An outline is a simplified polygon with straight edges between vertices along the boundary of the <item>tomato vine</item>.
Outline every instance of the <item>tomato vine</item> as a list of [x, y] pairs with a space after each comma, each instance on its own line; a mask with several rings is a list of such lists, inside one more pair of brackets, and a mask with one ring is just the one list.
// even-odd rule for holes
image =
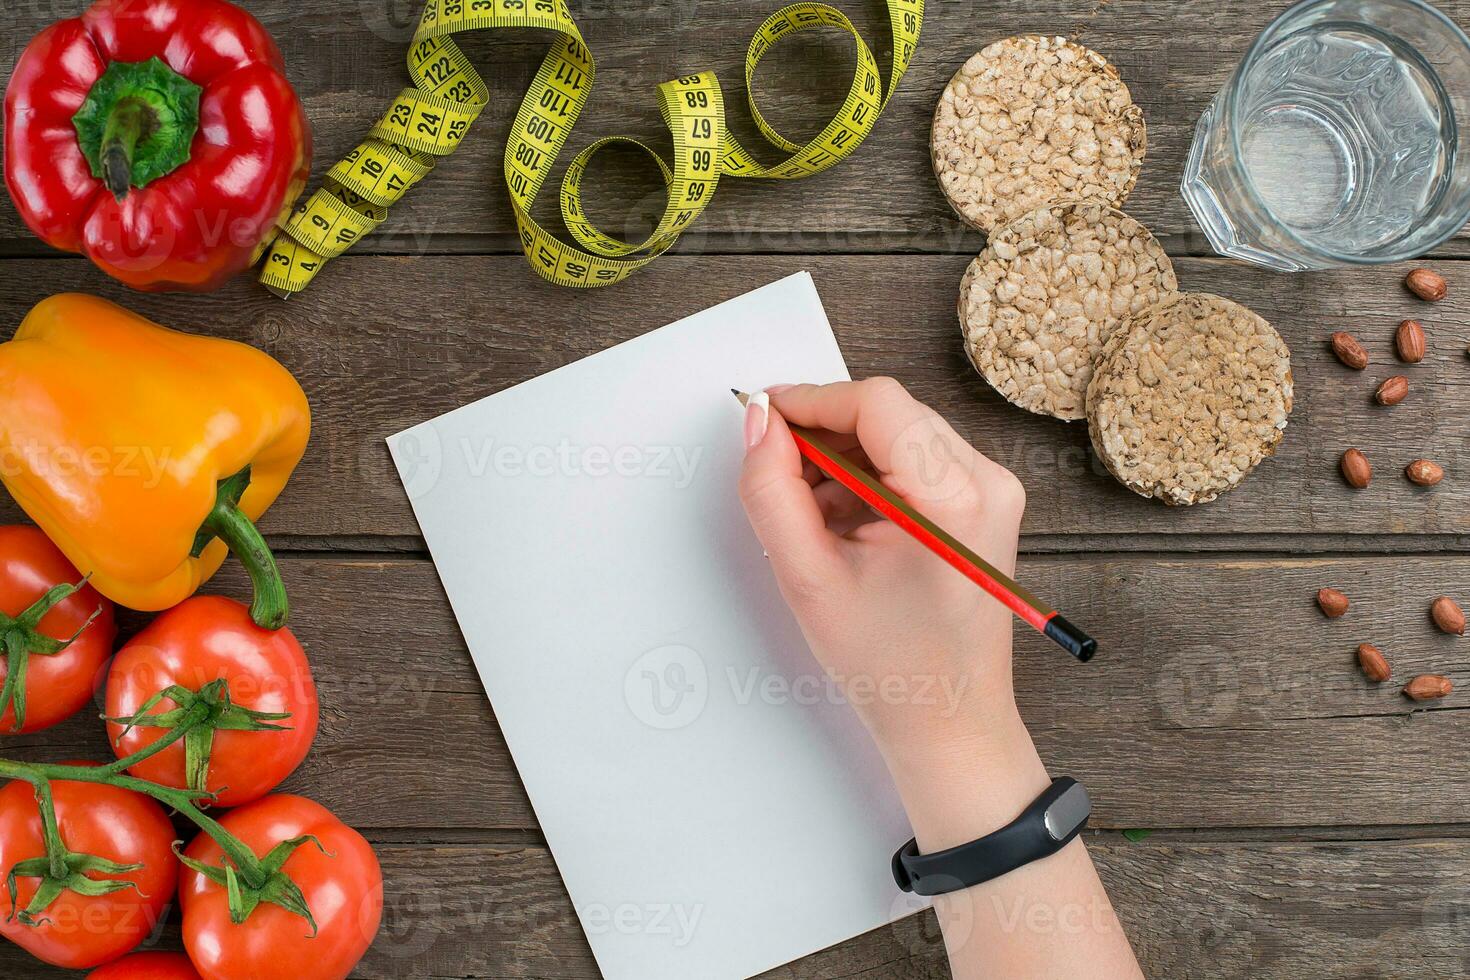
[[[33, 787], [41, 817], [46, 853], [43, 857], [17, 863], [7, 874], [6, 886], [11, 902], [10, 916], [27, 925], [38, 925], [46, 908], [67, 889], [85, 895], [103, 895], [134, 885], [118, 878], [97, 878], [92, 875], [120, 875], [137, 869], [137, 865], [124, 865], [96, 855], [73, 853], [61, 838], [51, 791], [52, 781], [99, 783], [145, 795], [183, 815], [217, 843], [224, 855], [219, 866], [205, 865], [181, 853], [178, 841], [173, 849], [180, 862], [227, 889], [231, 920], [242, 924], [262, 901], [275, 904], [306, 919], [315, 934], [316, 923], [300, 888], [281, 868], [291, 853], [308, 842], [321, 846], [312, 836], [282, 840], [262, 859], [198, 805], [215, 800], [217, 794], [199, 788], [179, 789], [128, 775], [128, 769], [211, 723], [220, 703], [229, 704], [227, 688], [216, 697], [198, 697], [174, 716], [175, 724], [168, 734], [131, 755], [97, 767], [50, 763], [29, 763], [0, 758], [0, 777], [27, 782]], [[35, 877], [42, 880], [26, 909], [16, 910], [18, 877]]]

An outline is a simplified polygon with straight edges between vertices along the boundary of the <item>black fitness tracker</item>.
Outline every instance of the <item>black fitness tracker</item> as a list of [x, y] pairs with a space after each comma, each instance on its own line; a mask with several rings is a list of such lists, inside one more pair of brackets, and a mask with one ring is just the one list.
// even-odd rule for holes
[[1012, 823], [979, 840], [929, 855], [919, 855], [916, 840], [911, 840], [894, 854], [892, 868], [896, 882], [903, 891], [925, 896], [934, 896], [962, 890], [994, 879], [1060, 850], [1086, 827], [1091, 811], [1090, 799], [1082, 785], [1073, 779], [1063, 777], [1057, 779]]

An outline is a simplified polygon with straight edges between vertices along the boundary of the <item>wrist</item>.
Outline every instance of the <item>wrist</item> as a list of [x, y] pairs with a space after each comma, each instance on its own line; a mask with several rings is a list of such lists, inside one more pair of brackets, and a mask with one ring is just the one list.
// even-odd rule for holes
[[1050, 778], [1014, 705], [991, 715], [982, 726], [952, 730], [927, 742], [879, 742], [913, 827], [921, 853], [930, 853], [978, 839], [1014, 821], [1050, 784]]
[[[1009, 669], [960, 667], [952, 671], [940, 670], [922, 674], [892, 674], [871, 684], [880, 691], [880, 697], [852, 701], [872, 735], [885, 753], [904, 757], [925, 765], [931, 757], [939, 764], [948, 764], [952, 758], [974, 750], [988, 753], [990, 744], [1013, 740], [1016, 734], [1026, 734], [1016, 707], [1011, 676]], [[901, 682], [901, 696], [883, 696], [884, 685], [893, 677]]]

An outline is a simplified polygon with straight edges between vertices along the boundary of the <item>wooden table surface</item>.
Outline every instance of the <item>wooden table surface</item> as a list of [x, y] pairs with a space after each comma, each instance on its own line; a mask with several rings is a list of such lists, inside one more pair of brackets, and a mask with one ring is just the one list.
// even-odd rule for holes
[[[41, 297], [61, 289], [101, 293], [169, 325], [252, 342], [295, 372], [314, 404], [316, 430], [306, 460], [263, 526], [281, 555], [297, 632], [312, 658], [324, 702], [320, 738], [288, 788], [316, 797], [366, 834], [382, 856], [388, 892], [384, 929], [356, 975], [367, 978], [593, 978], [598, 973], [447, 605], [382, 442], [385, 435], [804, 268], [814, 275], [854, 375], [893, 374], [947, 416], [978, 448], [1018, 472], [1029, 490], [1021, 575], [1097, 635], [1105, 653], [1090, 666], [1071, 665], [1023, 628], [1017, 633], [1017, 697], [1049, 764], [1088, 783], [1097, 806], [1089, 843], [1150, 977], [1452, 977], [1470, 973], [1470, 674], [1465, 642], [1433, 631], [1426, 608], [1442, 592], [1470, 600], [1470, 360], [1470, 247], [1461, 236], [1427, 262], [1452, 283], [1448, 300], [1426, 309], [1400, 289], [1404, 266], [1287, 277], [1213, 258], [1176, 190], [1197, 115], [1281, 4], [1136, 0], [931, 0], [915, 64], [873, 137], [844, 165], [805, 182], [724, 181], [709, 212], [673, 253], [617, 289], [582, 292], [546, 286], [520, 258], [499, 170], [505, 131], [547, 40], [529, 33], [474, 38], [467, 48], [493, 84], [494, 100], [463, 149], [409, 195], [386, 227], [287, 303], [245, 278], [210, 296], [131, 294], [80, 259], [51, 252], [28, 235], [7, 199], [0, 206], [0, 323], [11, 327]], [[927, 141], [931, 109], [952, 71], [987, 42], [1021, 31], [1069, 34], [1114, 61], [1148, 116], [1150, 153], [1128, 209], [1160, 234], [1187, 289], [1215, 291], [1249, 304], [1275, 324], [1294, 351], [1297, 404], [1280, 451], [1232, 495], [1198, 509], [1168, 510], [1127, 493], [1090, 458], [1086, 431], [1010, 409], [972, 372], [960, 348], [954, 310], [959, 277], [983, 240], [952, 217], [930, 172]], [[740, 67], [750, 33], [777, 1], [573, 0], [572, 10], [599, 62], [598, 89], [572, 144], [615, 132], [662, 139], [652, 86], [698, 67], [718, 69], [738, 133], [751, 133]], [[316, 131], [318, 175], [354, 145], [401, 86], [416, 0], [246, 0], [279, 41]], [[851, 77], [851, 45], [827, 35], [775, 56], [756, 84], [780, 129], [814, 133]], [[773, 972], [779, 978], [934, 978], [948, 975], [934, 919], [924, 915]], [[654, 180], [618, 160], [591, 191], [595, 216], [632, 235], [663, 203]], [[1388, 650], [1400, 678], [1431, 670], [1454, 677], [1459, 690], [1427, 711], [1359, 678], [1352, 651], [1367, 640]], [[1405, 405], [1388, 411], [1369, 404], [1376, 380], [1401, 370], [1390, 353], [1393, 327], [1409, 314], [1425, 319], [1431, 344]], [[83, 716], [39, 735], [8, 738], [7, 751], [24, 758], [106, 757], [101, 727]], [[75, 5], [57, 0], [13, 0], [0, 7], [0, 71], [8, 72], [29, 36]], [[1324, 342], [1337, 329], [1354, 330], [1374, 358], [1366, 377], [1339, 367]], [[1337, 457], [1358, 445], [1382, 474], [1369, 491], [1351, 492], [1337, 476]], [[888, 25], [877, 0], [838, 0], [884, 59]], [[1442, 462], [1449, 478], [1430, 493], [1410, 486], [1397, 470], [1419, 455]], [[1326, 622], [1312, 600], [1329, 583], [1354, 597], [1352, 616]], [[2, 945], [0, 976], [63, 977]], [[244, 576], [230, 566], [210, 588], [243, 596]], [[1470, 24], [1470, 0], [1440, 6]], [[1124, 829], [1156, 831], [1132, 844]]]

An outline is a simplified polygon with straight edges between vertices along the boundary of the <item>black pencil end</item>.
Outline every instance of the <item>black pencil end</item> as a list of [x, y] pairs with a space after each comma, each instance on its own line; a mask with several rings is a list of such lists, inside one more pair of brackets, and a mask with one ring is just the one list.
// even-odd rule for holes
[[1046, 622], [1044, 633], [1055, 642], [1081, 662], [1088, 662], [1095, 656], [1097, 649], [1097, 641], [1057, 613]]

